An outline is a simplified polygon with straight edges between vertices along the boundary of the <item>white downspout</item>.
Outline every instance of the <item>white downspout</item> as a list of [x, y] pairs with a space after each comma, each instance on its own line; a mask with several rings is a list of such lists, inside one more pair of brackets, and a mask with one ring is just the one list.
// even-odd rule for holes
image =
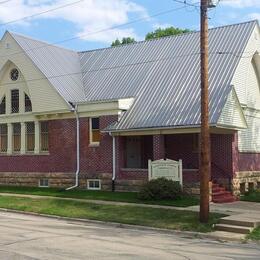
[[74, 111], [76, 118], [76, 150], [76, 157], [77, 155], [76, 161], [77, 167], [76, 165], [75, 180], [75, 185], [68, 188], [66, 188], [66, 190], [70, 190], [75, 188], [79, 186], [79, 182], [80, 164], [80, 146], [79, 129], [79, 117], [77, 109], [78, 109], [77, 105], [76, 103], [74, 110]]
[[115, 191], [115, 187], [116, 171], [116, 143], [115, 136], [112, 136], [111, 133], [110, 134], [112, 137], [112, 148], [113, 164], [112, 180], [112, 190], [113, 192]]

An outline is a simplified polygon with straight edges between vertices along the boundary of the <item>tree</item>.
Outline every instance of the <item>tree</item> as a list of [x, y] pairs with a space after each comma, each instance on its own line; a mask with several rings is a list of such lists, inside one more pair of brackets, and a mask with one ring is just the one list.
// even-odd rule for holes
[[134, 38], [128, 37], [123, 37], [121, 41], [118, 39], [116, 39], [116, 40], [112, 42], [111, 46], [114, 47], [112, 46], [117, 46], [131, 43], [135, 43], [136, 42]]
[[177, 35], [189, 32], [191, 31], [188, 29], [183, 29], [172, 27], [168, 27], [164, 29], [160, 28], [159, 28], [152, 32], [147, 33], [145, 37], [145, 40], [156, 39], [156, 38], [160, 38], [173, 35]]

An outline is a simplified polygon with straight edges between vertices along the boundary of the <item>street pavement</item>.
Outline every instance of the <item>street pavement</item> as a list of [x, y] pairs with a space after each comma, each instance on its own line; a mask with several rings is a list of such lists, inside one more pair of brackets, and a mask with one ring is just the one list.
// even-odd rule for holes
[[211, 240], [189, 238], [185, 235], [167, 234], [155, 231], [131, 229], [117, 227], [113, 227], [108, 224], [99, 224], [74, 222], [43, 217], [33, 216], [16, 213], [0, 212], [0, 260], [10, 260], [53, 259], [53, 260], [66, 259], [72, 260], [77, 259], [170, 259], [178, 260], [181, 259], [197, 259], [201, 260], [206, 259], [260, 259], [260, 246], [255, 244], [250, 244], [219, 242]]

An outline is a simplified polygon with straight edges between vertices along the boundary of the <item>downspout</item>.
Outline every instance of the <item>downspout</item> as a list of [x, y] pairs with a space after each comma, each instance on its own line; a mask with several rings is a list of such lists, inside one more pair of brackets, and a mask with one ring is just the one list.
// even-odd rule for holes
[[112, 152], [113, 161], [112, 165], [113, 163], [112, 179], [112, 192], [116, 191], [115, 190], [115, 186], [116, 172], [116, 146], [115, 137], [114, 135], [113, 137], [110, 132], [110, 136], [112, 136]]
[[70, 190], [75, 188], [79, 186], [79, 182], [80, 164], [80, 147], [79, 130], [79, 120], [78, 109], [77, 104], [76, 104], [73, 110], [75, 114], [76, 120], [76, 153], [76, 161], [77, 167], [76, 165], [75, 180], [75, 185], [72, 186], [68, 188], [66, 188], [66, 190]]

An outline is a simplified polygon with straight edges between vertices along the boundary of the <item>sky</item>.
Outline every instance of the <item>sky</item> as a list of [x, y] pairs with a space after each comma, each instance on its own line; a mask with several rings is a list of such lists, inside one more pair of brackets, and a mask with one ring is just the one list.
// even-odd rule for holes
[[[8, 0], [0, 0], [0, 35], [3, 35], [6, 30], [22, 34], [51, 43], [58, 43], [62, 46], [79, 51], [95, 49], [110, 46], [112, 41], [118, 38], [127, 37], [133, 37], [137, 40], [143, 40], [146, 33], [154, 30], [159, 27], [164, 28], [170, 26], [195, 30], [199, 30], [199, 11], [198, 4], [199, 0], [187, 0], [185, 1], [193, 6], [183, 4], [184, 0]], [[209, 28], [247, 21], [255, 19], [260, 19], [260, 0], [220, 0], [216, 8], [209, 9]], [[31, 17], [26, 19], [23, 17]]]

